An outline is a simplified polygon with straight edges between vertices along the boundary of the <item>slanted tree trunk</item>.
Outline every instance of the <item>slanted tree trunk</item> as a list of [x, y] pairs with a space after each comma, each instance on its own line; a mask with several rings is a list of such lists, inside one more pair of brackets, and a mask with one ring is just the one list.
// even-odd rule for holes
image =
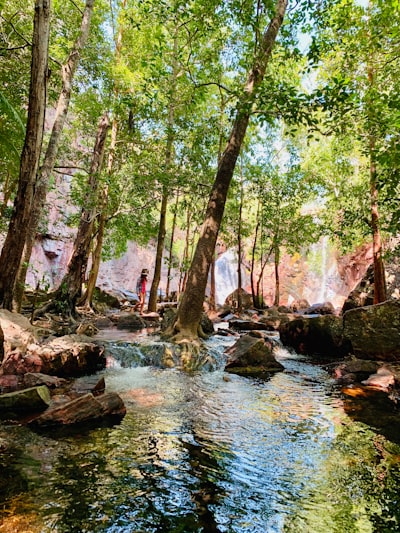
[[89, 175], [88, 188], [81, 215], [80, 221], [74, 243], [73, 251], [67, 267], [67, 271], [58, 288], [52, 301], [44, 308], [38, 310], [38, 314], [53, 308], [57, 311], [65, 315], [70, 315], [74, 316], [76, 313], [76, 304], [81, 294], [81, 291], [85, 278], [89, 255], [94, 223], [98, 208], [97, 203], [98, 199], [99, 175], [101, 171], [105, 149], [105, 145], [109, 124], [108, 114], [106, 112], [100, 120], [98, 127]]
[[25, 140], [21, 156], [18, 188], [8, 231], [2, 250], [0, 258], [0, 303], [4, 308], [12, 310], [16, 280], [31, 219], [40, 156], [42, 147], [46, 102], [48, 66], [48, 54], [50, 19], [50, 0], [36, 0], [35, 5], [34, 25], [32, 47], [31, 74], [27, 123]]
[[256, 98], [256, 90], [263, 80], [268, 62], [279, 30], [282, 24], [286, 9], [288, 0], [278, 0], [275, 7], [275, 14], [271, 20], [256, 50], [253, 65], [249, 73], [242, 96], [239, 101], [235, 119], [227, 145], [219, 163], [218, 169], [209, 200], [205, 218], [188, 275], [187, 285], [180, 304], [175, 322], [170, 332], [176, 335], [176, 341], [196, 340], [202, 333], [200, 324], [209, 270], [212, 260], [229, 188], [235, 167], [246, 132], [253, 104]]
[[89, 34], [90, 23], [93, 10], [94, 0], [87, 0], [83, 15], [79, 34], [65, 64], [61, 67], [62, 81], [62, 88], [58, 100], [53, 126], [41, 169], [38, 174], [37, 183], [35, 190], [30, 223], [27, 232], [23, 257], [19, 270], [18, 279], [15, 290], [15, 299], [18, 312], [21, 307], [27, 272], [32, 251], [35, 241], [37, 229], [42, 215], [47, 193], [50, 178], [53, 171], [58, 152], [61, 137], [68, 111], [72, 89], [72, 83], [80, 58], [81, 52], [87, 41]]

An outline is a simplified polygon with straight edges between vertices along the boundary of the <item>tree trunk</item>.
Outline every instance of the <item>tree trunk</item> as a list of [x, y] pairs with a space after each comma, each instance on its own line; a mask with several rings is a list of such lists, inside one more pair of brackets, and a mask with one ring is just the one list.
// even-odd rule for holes
[[227, 194], [247, 128], [253, 103], [256, 97], [256, 90], [262, 81], [278, 32], [283, 20], [288, 0], [278, 0], [275, 9], [275, 14], [265, 32], [255, 55], [253, 66], [249, 73], [243, 93], [238, 103], [238, 108], [228, 143], [221, 158], [209, 200], [205, 218], [188, 275], [188, 281], [178, 311], [173, 329], [177, 336], [177, 340], [195, 340], [202, 333], [199, 326], [203, 309], [203, 305], [209, 270], [212, 260], [225, 205]]
[[374, 277], [374, 304], [377, 304], [386, 301], [387, 297], [387, 293], [385, 271], [382, 256], [382, 244], [379, 223], [378, 198], [377, 179], [376, 165], [374, 159], [374, 139], [370, 138], [370, 187], [371, 209], [371, 224], [373, 239], [373, 255]]
[[[373, 98], [369, 97], [367, 103], [369, 138], [370, 177], [370, 197], [371, 219], [371, 224], [373, 243], [374, 286], [374, 305], [387, 300], [385, 272], [382, 256], [382, 244], [379, 223], [378, 196], [378, 184], [375, 155], [376, 148], [375, 135], [375, 126], [376, 116], [374, 116], [374, 103]], [[374, 87], [375, 81], [375, 76], [372, 59], [369, 57], [368, 72], [368, 84], [371, 94]], [[371, 4], [368, 8], [371, 9]]]
[[76, 237], [74, 243], [73, 252], [67, 268], [67, 272], [64, 277], [56, 294], [55, 299], [59, 306], [61, 311], [65, 312], [67, 309], [71, 314], [75, 314], [75, 308], [77, 300], [81, 294], [81, 290], [85, 277], [88, 261], [93, 230], [93, 226], [97, 211], [98, 191], [99, 183], [98, 178], [101, 171], [105, 149], [105, 143], [109, 126], [108, 114], [104, 114], [99, 123], [89, 176], [88, 191], [86, 196]]
[[168, 271], [167, 272], [166, 296], [167, 300], [169, 299], [170, 287], [170, 281], [172, 268], [173, 254], [173, 248], [176, 226], [177, 212], [179, 200], [179, 189], [176, 194], [175, 209], [174, 211], [171, 232], [171, 237], [169, 245]]
[[274, 239], [274, 261], [275, 283], [275, 289], [274, 306], [279, 306], [280, 302], [280, 278], [279, 274], [280, 254], [279, 243], [277, 239]]
[[[168, 186], [164, 183], [162, 190], [162, 199], [160, 211], [160, 217], [157, 244], [157, 248], [155, 265], [152, 283], [150, 291], [148, 306], [148, 312], [157, 312], [157, 305], [158, 289], [161, 277], [162, 260], [166, 231], [166, 220], [168, 201]], [[167, 173], [171, 165], [173, 155], [174, 139], [175, 137], [173, 128], [175, 121], [175, 111], [176, 85], [178, 74], [178, 63], [177, 59], [178, 49], [178, 28], [176, 28], [175, 33], [173, 47], [172, 72], [170, 82], [170, 98], [169, 102], [167, 132], [168, 130], [165, 157], [165, 168]]]
[[[258, 234], [260, 226], [260, 222], [259, 218], [260, 214], [260, 203], [258, 202], [257, 206], [256, 225], [253, 243], [252, 247], [251, 264], [250, 280], [251, 284], [251, 291], [253, 304], [257, 310], [259, 307], [259, 301], [258, 296], [256, 299], [256, 293], [254, 285], [255, 265], [256, 248], [257, 244]], [[261, 260], [262, 262], [262, 255]]]
[[241, 267], [242, 261], [242, 222], [243, 200], [243, 176], [241, 176], [240, 193], [239, 215], [238, 218], [238, 233], [237, 237], [238, 247], [238, 275], [237, 298], [237, 309], [240, 314], [243, 309], [242, 294], [242, 271]]
[[26, 276], [39, 222], [42, 215], [47, 193], [49, 181], [53, 171], [58, 152], [61, 136], [67, 115], [72, 91], [72, 81], [80, 59], [80, 54], [88, 39], [90, 24], [93, 8], [94, 0], [87, 0], [81, 23], [80, 32], [66, 62], [62, 67], [61, 71], [62, 75], [62, 89], [58, 99], [54, 121], [50, 137], [42, 166], [38, 175], [32, 208], [31, 219], [27, 231], [23, 259], [20, 266], [18, 276], [18, 281], [16, 285], [15, 297], [17, 310], [20, 310], [24, 291]]
[[19, 180], [17, 193], [7, 235], [2, 250], [0, 258], [0, 304], [7, 309], [12, 310], [15, 285], [27, 233], [29, 228], [34, 199], [34, 195], [42, 145], [46, 104], [48, 65], [48, 53], [50, 18], [50, 0], [36, 0], [35, 5], [34, 26], [32, 48], [31, 73], [27, 124], [25, 141], [21, 156]]

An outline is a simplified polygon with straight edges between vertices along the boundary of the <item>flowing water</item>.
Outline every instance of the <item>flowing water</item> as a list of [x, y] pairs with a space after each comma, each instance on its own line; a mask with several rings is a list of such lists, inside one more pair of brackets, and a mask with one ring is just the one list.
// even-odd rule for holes
[[349, 407], [325, 370], [307, 359], [279, 348], [277, 356], [286, 369], [265, 380], [224, 374], [222, 351], [234, 341], [225, 337], [214, 337], [208, 344], [220, 363], [214, 371], [189, 373], [143, 365], [141, 345], [131, 346], [125, 342], [113, 344], [114, 364], [104, 371], [107, 389], [119, 392], [127, 407], [127, 414], [120, 424], [109, 427], [92, 428], [56, 435], [40, 435], [23, 426], [2, 425], [0, 432], [14, 439], [15, 449], [0, 461], [1, 487], [0, 532], [119, 532], [203, 533], [228, 532], [267, 533], [271, 532], [316, 533], [383, 532], [400, 531], [400, 446], [366, 424], [345, 413], [361, 411], [353, 404]]

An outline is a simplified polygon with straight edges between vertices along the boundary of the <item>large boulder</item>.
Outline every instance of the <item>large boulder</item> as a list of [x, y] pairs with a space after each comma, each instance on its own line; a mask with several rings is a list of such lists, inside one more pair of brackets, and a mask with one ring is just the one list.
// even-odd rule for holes
[[380, 304], [352, 309], [345, 312], [343, 316], [343, 332], [344, 340], [350, 344], [352, 353], [359, 358], [396, 361], [400, 360], [400, 300], [390, 300]]
[[292, 347], [297, 353], [304, 354], [328, 357], [335, 357], [345, 355], [348, 351], [348, 347], [343, 343], [342, 334], [343, 325], [341, 317], [330, 315], [325, 315], [314, 317], [300, 317], [289, 322], [281, 324], [279, 328], [280, 338], [284, 345]]
[[284, 368], [275, 358], [273, 354], [273, 345], [270, 340], [266, 340], [262, 337], [249, 334], [240, 337], [236, 343], [226, 351], [228, 358], [225, 367], [225, 371], [242, 375], [262, 375], [283, 370]]
[[62, 337], [51, 339], [44, 345], [31, 344], [27, 347], [26, 352], [15, 350], [6, 356], [1, 366], [0, 374], [24, 374], [28, 372], [41, 373], [63, 377], [71, 377], [94, 373], [106, 366], [106, 358], [104, 352], [104, 347], [96, 344], [88, 337], [76, 335], [67, 335]]

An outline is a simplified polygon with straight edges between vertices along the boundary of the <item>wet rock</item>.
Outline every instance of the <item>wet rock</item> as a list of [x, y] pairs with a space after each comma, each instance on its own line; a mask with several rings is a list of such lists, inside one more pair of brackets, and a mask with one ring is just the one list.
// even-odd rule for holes
[[10, 411], [24, 413], [34, 411], [40, 411], [46, 409], [49, 405], [51, 400], [50, 396], [50, 392], [47, 386], [43, 385], [37, 387], [33, 387], [4, 394], [0, 395], [0, 410], [3, 414]]
[[27, 387], [32, 387], [40, 385], [45, 385], [50, 389], [54, 388], [58, 388], [65, 385], [67, 382], [67, 380], [62, 378], [41, 373], [32, 373], [28, 372], [23, 375], [23, 384]]
[[63, 425], [71, 425], [89, 421], [99, 420], [108, 416], [122, 418], [126, 413], [125, 405], [119, 395], [115, 393], [106, 393], [96, 398], [90, 393], [75, 399], [48, 409], [42, 414], [29, 423], [33, 426], [42, 428]]
[[348, 346], [343, 343], [342, 332], [343, 326], [341, 317], [330, 315], [324, 315], [315, 317], [300, 317], [289, 322], [282, 324], [279, 328], [280, 337], [283, 345], [292, 347], [297, 353], [332, 357], [333, 356], [342, 356], [348, 353]]
[[229, 321], [229, 327], [234, 330], [243, 331], [263, 330], [270, 331], [274, 329], [271, 325], [264, 322], [251, 320], [234, 319]]
[[4, 374], [24, 374], [28, 372], [41, 373], [63, 377], [72, 377], [93, 373], [105, 367], [106, 363], [106, 359], [104, 353], [104, 347], [91, 342], [90, 338], [84, 336], [72, 335], [65, 336], [53, 339], [42, 345], [34, 344], [29, 345], [25, 353], [17, 350], [9, 354], [2, 363], [1, 372]]
[[80, 395], [86, 394], [90, 392], [95, 396], [97, 396], [104, 393], [105, 389], [105, 382], [104, 377], [99, 377], [95, 375], [93, 376], [86, 376], [76, 379], [72, 385], [70, 389], [70, 393]]
[[20, 376], [8, 374], [9, 375], [0, 375], [0, 393], [9, 392], [16, 390], [20, 387], [21, 382], [21, 378]]
[[376, 373], [369, 376], [366, 380], [362, 381], [362, 384], [382, 390], [387, 391], [391, 390], [395, 384], [395, 376], [393, 372], [388, 368], [383, 366], [378, 369]]
[[358, 358], [394, 361], [400, 360], [400, 301], [396, 300], [391, 300], [380, 304], [352, 309], [346, 312], [343, 316], [343, 330], [344, 340], [348, 342], [351, 346], [352, 353]]
[[280, 371], [284, 368], [275, 358], [272, 352], [273, 346], [272, 342], [257, 336], [249, 335], [244, 335], [231, 347], [226, 351], [228, 358], [225, 367], [225, 371], [242, 375], [257, 375]]
[[118, 317], [117, 324], [117, 329], [125, 329], [133, 331], [144, 329], [146, 325], [145, 321], [138, 315], [134, 313], [125, 313], [127, 314], [122, 314]]

